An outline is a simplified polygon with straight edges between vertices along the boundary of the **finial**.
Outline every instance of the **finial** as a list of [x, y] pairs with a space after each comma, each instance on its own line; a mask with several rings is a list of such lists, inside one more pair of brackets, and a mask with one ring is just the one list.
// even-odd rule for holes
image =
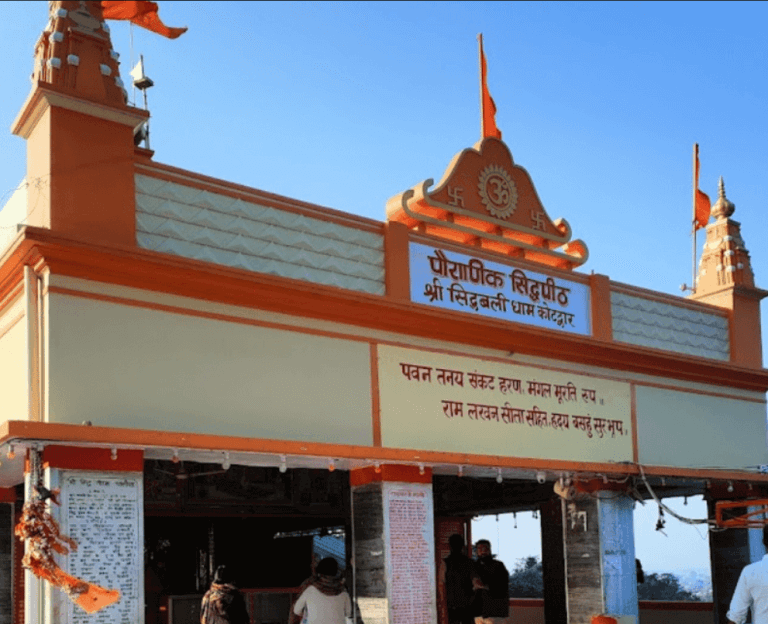
[[726, 198], [723, 176], [720, 176], [719, 181], [719, 196], [717, 202], [712, 207], [711, 212], [712, 216], [716, 219], [728, 218], [735, 212], [735, 205]]

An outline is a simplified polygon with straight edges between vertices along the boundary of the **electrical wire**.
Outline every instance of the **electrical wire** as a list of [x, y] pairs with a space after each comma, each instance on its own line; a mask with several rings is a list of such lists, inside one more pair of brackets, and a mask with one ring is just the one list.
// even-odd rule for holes
[[681, 522], [691, 525], [707, 524], [710, 529], [717, 529], [718, 528], [714, 520], [710, 520], [709, 518], [701, 519], [691, 519], [680, 515], [663, 503], [653, 490], [646, 477], [642, 466], [638, 464], [640, 474], [646, 488], [651, 496], [658, 505], [660, 510], [660, 518], [659, 522], [663, 529], [663, 522], [662, 520], [663, 514], [662, 510], [674, 517]]

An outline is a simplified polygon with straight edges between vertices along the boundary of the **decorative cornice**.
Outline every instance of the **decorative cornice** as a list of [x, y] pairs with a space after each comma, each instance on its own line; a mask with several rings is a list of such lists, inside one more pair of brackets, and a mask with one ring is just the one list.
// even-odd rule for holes
[[49, 267], [52, 273], [249, 308], [263, 310], [452, 343], [501, 350], [584, 365], [760, 392], [768, 391], [768, 370], [575, 335], [566, 335], [515, 323], [475, 317], [395, 299], [246, 271], [134, 248], [103, 247], [55, 235], [44, 229], [26, 227], [0, 267], [0, 287], [14, 283], [13, 277], [26, 263]]
[[12, 126], [12, 132], [24, 139], [28, 139], [36, 125], [49, 108], [57, 107], [125, 125], [131, 127], [134, 131], [147, 121], [149, 117], [149, 111], [127, 107], [119, 108], [83, 99], [72, 95], [47, 84], [39, 82], [26, 101]]
[[[9, 420], [0, 423], [0, 445], [7, 443], [69, 444], [79, 447], [114, 447], [120, 449], [185, 449], [191, 451], [249, 453], [274, 455], [277, 462], [280, 454], [313, 458], [333, 457], [369, 466], [375, 461], [412, 464], [423, 463], [432, 467], [442, 464], [494, 468], [563, 471], [569, 471], [587, 474], [640, 475], [639, 465], [632, 463], [604, 463], [470, 454], [313, 442], [262, 439], [179, 432]], [[697, 478], [742, 480], [756, 482], [768, 482], [768, 475], [744, 470], [708, 469], [693, 469], [669, 466], [642, 466], [645, 475], [674, 476]]]

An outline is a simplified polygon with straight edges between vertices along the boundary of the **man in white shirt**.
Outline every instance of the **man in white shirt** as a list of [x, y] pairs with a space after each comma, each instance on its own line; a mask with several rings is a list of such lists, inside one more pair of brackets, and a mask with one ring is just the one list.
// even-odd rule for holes
[[338, 563], [333, 557], [327, 557], [319, 562], [311, 582], [301, 594], [293, 607], [290, 620], [291, 624], [297, 624], [303, 621], [303, 615], [307, 624], [345, 624], [345, 618], [352, 618], [352, 610], [350, 597], [343, 585], [343, 578], [338, 577]]
[[[761, 561], [745, 566], [740, 575], [726, 617], [731, 624], [743, 624], [746, 618], [747, 612], [751, 608], [753, 624], [768, 624], [768, 553]], [[768, 550], [768, 525], [763, 530], [763, 542]]]

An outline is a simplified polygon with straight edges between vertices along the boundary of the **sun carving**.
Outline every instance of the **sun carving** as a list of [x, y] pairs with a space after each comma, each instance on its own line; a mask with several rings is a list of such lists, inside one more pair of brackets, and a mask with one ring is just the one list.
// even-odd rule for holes
[[482, 202], [491, 215], [500, 219], [505, 219], [514, 213], [518, 198], [517, 189], [509, 173], [499, 165], [491, 164], [484, 168], [479, 177], [478, 187]]

